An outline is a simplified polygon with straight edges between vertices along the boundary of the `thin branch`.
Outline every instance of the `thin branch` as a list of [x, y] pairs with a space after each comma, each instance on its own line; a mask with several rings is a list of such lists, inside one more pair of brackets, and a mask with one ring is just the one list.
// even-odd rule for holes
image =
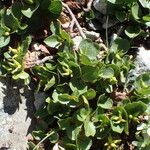
[[63, 7], [66, 8], [69, 13], [71, 17], [73, 22], [74, 22], [80, 33], [83, 38], [86, 39], [86, 37], [80, 25], [75, 16], [71, 10], [68, 5], [62, 2]]
[[101, 43], [99, 44], [101, 48], [102, 47], [106, 52], [108, 49], [105, 44]]
[[52, 60], [53, 58], [53, 56], [47, 56], [43, 58], [44, 59], [38, 60], [35, 62], [35, 65], [39, 65], [44, 63], [49, 60]]
[[109, 17], [107, 15], [106, 20], [106, 47], [108, 47], [109, 46], [108, 41], [108, 29]]
[[87, 4], [87, 8], [83, 8], [84, 11], [86, 12], [90, 11], [92, 6], [93, 0], [89, 0]]
[[47, 138], [53, 134], [55, 132], [50, 132], [47, 136], [42, 139], [34, 148], [33, 150], [36, 150], [38, 148], [40, 144], [44, 142]]

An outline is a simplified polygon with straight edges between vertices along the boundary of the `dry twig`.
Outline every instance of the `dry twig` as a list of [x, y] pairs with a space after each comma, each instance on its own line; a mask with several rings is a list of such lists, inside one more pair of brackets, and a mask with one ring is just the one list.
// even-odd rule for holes
[[71, 30], [73, 30], [73, 28], [74, 24], [75, 24], [79, 31], [79, 32], [84, 39], [86, 38], [86, 37], [80, 25], [75, 16], [67, 4], [63, 3], [62, 3], [64, 8], [66, 8], [70, 15], [72, 19], [71, 24]]
[[92, 6], [93, 0], [89, 0], [87, 4], [87, 8], [83, 8], [84, 11], [86, 12], [90, 11]]

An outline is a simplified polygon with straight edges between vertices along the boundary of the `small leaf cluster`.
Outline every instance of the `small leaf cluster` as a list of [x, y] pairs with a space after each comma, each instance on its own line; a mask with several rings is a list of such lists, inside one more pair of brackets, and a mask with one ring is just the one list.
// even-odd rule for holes
[[132, 39], [138, 36], [146, 37], [148, 33], [146, 31], [145, 33], [144, 27], [146, 26], [147, 28], [150, 27], [150, 17], [149, 19], [150, 13], [149, 15], [150, 7], [150, 1], [148, 0], [107, 0], [108, 6], [107, 10], [108, 16], [114, 17], [117, 20], [124, 26], [125, 23], [126, 27], [125, 25], [125, 30], [124, 32], [127, 37]]

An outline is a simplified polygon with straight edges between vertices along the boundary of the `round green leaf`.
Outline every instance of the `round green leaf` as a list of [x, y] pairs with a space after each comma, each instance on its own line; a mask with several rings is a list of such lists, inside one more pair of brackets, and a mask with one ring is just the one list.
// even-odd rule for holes
[[44, 40], [44, 43], [50, 47], [54, 48], [60, 45], [61, 43], [60, 44], [61, 40], [60, 37], [56, 35], [52, 35], [48, 37]]
[[77, 138], [77, 145], [79, 149], [80, 150], [90, 150], [90, 148], [92, 145], [92, 140], [88, 137], [85, 136], [84, 138], [83, 136], [79, 134], [79, 136]]
[[140, 26], [128, 26], [125, 31], [125, 33], [128, 37], [133, 38], [134, 38], [139, 35], [141, 31]]
[[55, 77], [53, 76], [47, 83], [45, 86], [44, 91], [46, 91], [50, 89], [55, 83]]
[[150, 22], [150, 15], [147, 15], [142, 17], [143, 21], [147, 21]]
[[93, 89], [92, 88], [88, 89], [88, 90], [85, 94], [84, 92], [84, 96], [85, 96], [87, 100], [90, 100], [96, 97], [96, 91]]
[[116, 14], [116, 18], [121, 22], [123, 22], [126, 18], [127, 17], [127, 13], [123, 11], [122, 12], [120, 11], [118, 12], [117, 10]]
[[105, 79], [110, 78], [112, 78], [114, 75], [114, 70], [110, 67], [106, 68], [105, 67], [102, 71], [102, 73], [101, 77]]
[[84, 122], [87, 117], [89, 116], [90, 112], [90, 111], [84, 108], [80, 109], [80, 110], [77, 114], [77, 119], [82, 122]]
[[118, 38], [112, 43], [111, 50], [113, 52], [115, 52], [123, 50], [126, 51], [130, 48], [130, 44], [128, 40], [120, 38]]
[[52, 133], [49, 137], [50, 142], [52, 143], [56, 143], [57, 142], [59, 137], [57, 133], [56, 132], [55, 130], [53, 133], [52, 131]]
[[136, 117], [142, 114], [146, 111], [147, 107], [147, 105], [141, 101], [136, 102], [128, 103], [125, 107], [126, 110], [129, 116], [130, 113], [132, 116]]
[[116, 0], [106, 0], [109, 2], [113, 4], [117, 3], [116, 2]]
[[104, 95], [101, 95], [98, 99], [98, 101], [97, 106], [100, 107], [104, 109], [108, 109], [112, 108], [113, 104], [113, 103], [112, 99], [111, 99]]
[[10, 36], [0, 36], [0, 48], [1, 48], [9, 44], [10, 40]]
[[89, 82], [94, 82], [98, 79], [99, 75], [99, 68], [94, 66], [83, 66], [82, 68], [81, 66], [82, 75], [83, 76], [81, 76], [84, 81]]
[[93, 136], [96, 134], [96, 129], [93, 122], [92, 122], [88, 120], [87, 119], [84, 123], [84, 128], [86, 137]]
[[139, 0], [139, 1], [144, 8], [146, 8], [150, 9], [150, 1], [148, 0]]
[[22, 79], [26, 79], [29, 78], [29, 74], [23, 71], [18, 74], [14, 75], [13, 76], [14, 79], [20, 79], [18, 78]]
[[134, 3], [131, 9], [132, 15], [134, 18], [135, 19], [137, 20], [141, 18], [139, 17], [140, 15], [140, 9], [138, 3]]
[[97, 60], [97, 56], [100, 50], [100, 49], [99, 45], [93, 42], [89, 39], [86, 39], [82, 40], [79, 46], [79, 47], [81, 54], [82, 54], [86, 55], [89, 59], [93, 60]]
[[61, 0], [51, 0], [51, 2], [49, 6], [48, 7], [49, 12], [51, 13], [51, 17], [57, 18], [60, 14], [62, 10], [62, 4]]

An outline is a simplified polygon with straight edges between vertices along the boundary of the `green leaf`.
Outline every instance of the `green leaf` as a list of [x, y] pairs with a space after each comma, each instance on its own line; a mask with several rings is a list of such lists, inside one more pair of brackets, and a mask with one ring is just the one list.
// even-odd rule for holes
[[31, 36], [24, 36], [22, 39], [22, 43], [21, 48], [23, 53], [25, 54], [26, 53], [28, 49], [30, 44], [31, 44], [32, 39]]
[[10, 40], [10, 36], [0, 36], [0, 48], [1, 48], [9, 44]]
[[84, 81], [89, 82], [96, 82], [99, 76], [99, 68], [96, 66], [85, 66], [85, 65], [81, 67], [82, 76], [81, 74], [81, 76]]
[[79, 46], [79, 47], [81, 54], [82, 54], [86, 55], [89, 59], [93, 60], [97, 60], [97, 56], [100, 51], [100, 49], [99, 45], [93, 42], [89, 39], [86, 39], [82, 40]]
[[117, 3], [116, 2], [116, 0], [106, 0], [109, 2], [113, 4]]
[[80, 95], [85, 94], [83, 93], [87, 92], [87, 87], [85, 83], [81, 80], [77, 78], [76, 80], [76, 78], [72, 78], [71, 81], [70, 83], [69, 81], [69, 85], [71, 89], [73, 92], [78, 91]]
[[43, 131], [33, 131], [32, 134], [35, 139], [39, 141], [43, 139], [46, 135]]
[[118, 120], [115, 120], [118, 121], [120, 120], [122, 122], [118, 123], [121, 125], [120, 126], [124, 127], [124, 131], [128, 136], [129, 132], [128, 117], [128, 115], [124, 107], [123, 106], [119, 106], [117, 107], [113, 110], [113, 114], [112, 118], [115, 116], [119, 116]]
[[52, 35], [48, 37], [44, 40], [44, 42], [45, 44], [50, 47], [54, 48], [60, 46], [61, 42], [62, 41], [58, 35]]
[[5, 30], [4, 28], [0, 28], [0, 37], [4, 35], [6, 31]]
[[112, 43], [111, 50], [111, 51], [116, 53], [118, 51], [123, 51], [121, 50], [128, 51], [129, 47], [130, 49], [130, 44], [128, 40], [119, 38], [118, 38]]
[[30, 5], [30, 7], [27, 5], [25, 5], [21, 11], [23, 15], [27, 17], [27, 18], [31, 18], [34, 13], [38, 8], [39, 6], [39, 2], [36, 0], [35, 3], [35, 5]]
[[128, 114], [130, 114], [135, 117], [136, 117], [142, 114], [146, 111], [147, 107], [147, 105], [141, 101], [136, 102], [128, 103], [125, 107], [126, 110]]
[[94, 89], [90, 88], [91, 89], [88, 89], [86, 93], [83, 94], [86, 98], [88, 100], [94, 99], [96, 96], [96, 91]]
[[140, 26], [135, 26], [137, 25], [133, 26], [128, 26], [125, 31], [125, 33], [128, 37], [133, 38], [134, 38], [140, 34], [141, 30]]
[[82, 122], [84, 122], [89, 115], [90, 114], [90, 110], [88, 110], [84, 108], [82, 108], [82, 110], [81, 108], [77, 114], [77, 119]]
[[59, 125], [62, 130], [66, 130], [67, 132], [68, 137], [72, 140], [76, 140], [79, 133], [80, 133], [81, 129], [82, 126], [80, 125], [76, 125], [75, 119], [74, 121], [73, 118], [69, 118], [71, 117], [64, 119], [60, 119], [58, 122]]
[[114, 70], [110, 67], [106, 68], [108, 67], [102, 69], [102, 73], [101, 77], [105, 79], [110, 78], [112, 78], [114, 75]]
[[115, 132], [120, 133], [122, 133], [124, 129], [124, 126], [122, 126], [118, 124], [114, 124], [114, 122], [112, 121], [110, 121], [112, 130]]
[[144, 8], [146, 8], [150, 9], [150, 1], [148, 0], [139, 0], [139, 1]]
[[61, 94], [59, 95], [58, 96], [59, 102], [62, 104], [67, 104], [72, 101], [74, 102], [78, 102], [79, 100], [77, 99], [79, 98], [74, 95], [65, 94]]
[[32, 4], [35, 2], [32, 0], [25, 0], [26, 3], [31, 5]]
[[90, 148], [92, 145], [92, 140], [89, 138], [85, 136], [79, 134], [77, 140], [76, 139], [78, 149], [81, 150], [90, 150]]
[[33, 150], [36, 146], [33, 142], [28, 142], [29, 150]]
[[70, 34], [63, 30], [61, 30], [60, 38], [61, 36], [61, 38], [69, 43], [69, 45], [72, 45], [73, 43], [72, 38], [71, 40]]
[[51, 0], [51, 2], [49, 6], [48, 7], [49, 12], [51, 13], [51, 17], [54, 18], [58, 18], [62, 10], [62, 4], [61, 0]]
[[134, 86], [136, 90], [137, 93], [143, 95], [145, 97], [149, 97], [150, 93], [150, 74], [149, 73], [145, 73], [141, 75], [136, 79], [136, 80], [134, 84]]
[[58, 141], [59, 137], [59, 135], [55, 132], [57, 131], [51, 131], [51, 135], [49, 137], [50, 142], [52, 143], [56, 143]]
[[56, 21], [54, 21], [50, 24], [50, 28], [51, 32], [55, 35], [55, 34], [59, 36], [61, 35], [61, 30], [62, 32], [61, 27], [61, 23], [60, 22], [55, 20]]
[[18, 74], [14, 75], [13, 74], [13, 79], [18, 79], [18, 78], [22, 79], [26, 79], [29, 78], [29, 74], [23, 71]]
[[25, 30], [26, 29], [28, 25], [26, 24], [24, 24], [17, 18], [16, 17], [10, 9], [7, 9], [5, 13], [3, 14], [3, 18], [5, 26], [9, 27], [11, 30], [11, 32], [15, 32], [20, 30], [18, 29], [22, 30]]
[[44, 90], [45, 91], [49, 90], [55, 83], [55, 77], [53, 76], [46, 84]]
[[113, 104], [113, 103], [112, 99], [111, 99], [103, 94], [104, 95], [99, 96], [97, 104], [97, 106], [103, 108], [104, 109], [108, 109], [112, 108]]
[[92, 61], [85, 55], [84, 54], [80, 54], [80, 63], [84, 65], [89, 65], [89, 66], [93, 65]]
[[116, 18], [121, 22], [123, 22], [127, 17], [127, 13], [123, 11], [122, 12], [120, 11], [118, 12], [117, 10], [116, 14]]
[[93, 136], [96, 134], [96, 129], [94, 123], [90, 121], [87, 119], [86, 120], [84, 123], [84, 128], [86, 137]]
[[21, 19], [22, 15], [21, 11], [22, 7], [22, 4], [20, 2], [16, 2], [12, 5], [11, 10], [12, 12], [16, 19], [17, 18], [19, 21]]
[[149, 14], [142, 17], [143, 21], [150, 22], [150, 15]]
[[131, 9], [132, 15], [136, 20], [140, 19], [140, 9], [138, 3], [135, 2], [132, 7]]

